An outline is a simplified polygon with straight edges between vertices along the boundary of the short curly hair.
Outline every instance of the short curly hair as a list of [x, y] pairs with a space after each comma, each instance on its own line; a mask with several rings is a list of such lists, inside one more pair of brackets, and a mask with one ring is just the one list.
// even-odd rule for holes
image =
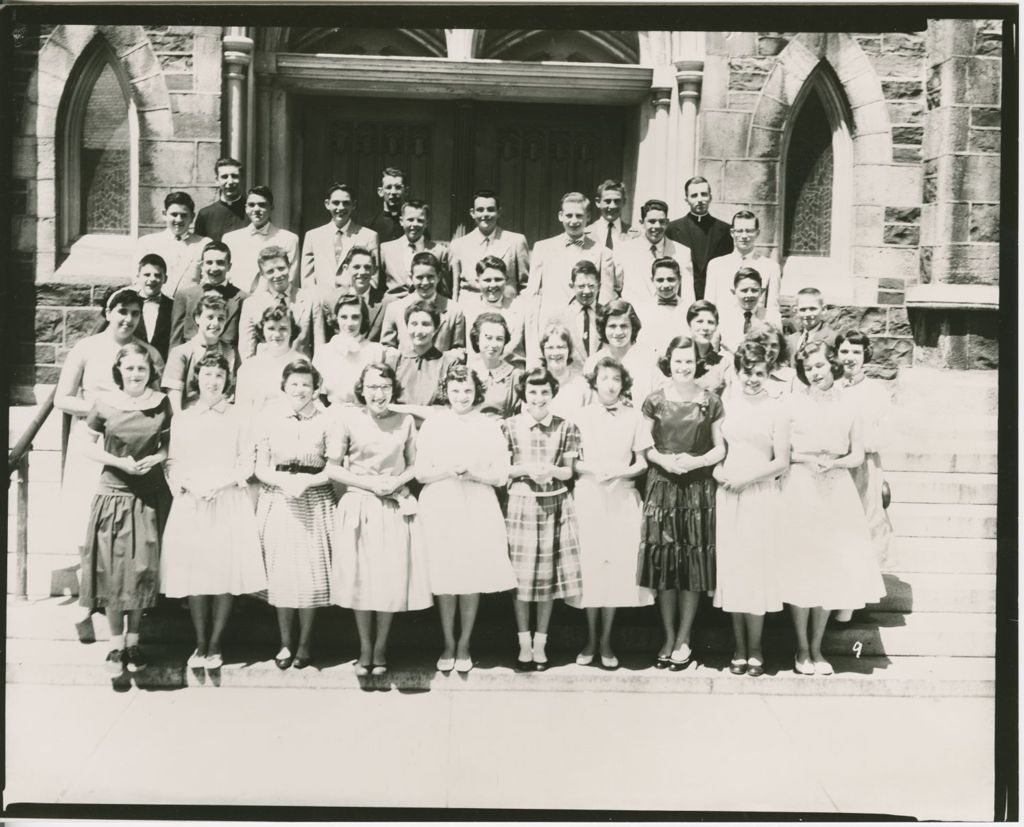
[[695, 318], [702, 312], [708, 312], [712, 314], [717, 324], [721, 320], [717, 306], [710, 301], [701, 299], [692, 303], [687, 310], [686, 314], [687, 324], [692, 323]]
[[626, 316], [631, 324], [631, 344], [636, 342], [642, 326], [640, 319], [631, 303], [621, 299], [616, 299], [609, 302], [597, 312], [597, 326], [601, 342], [607, 344], [606, 329], [609, 319], [619, 316]]
[[844, 368], [838, 361], [832, 348], [824, 341], [813, 340], [806, 343], [799, 349], [794, 358], [794, 365], [798, 378], [806, 385], [810, 385], [805, 369], [805, 362], [808, 357], [817, 352], [823, 352], [830, 365], [831, 373], [834, 380], [843, 376]]
[[471, 345], [474, 351], [479, 352], [479, 343], [480, 333], [484, 324], [493, 324], [498, 325], [502, 328], [504, 335], [504, 344], [507, 345], [511, 338], [511, 334], [507, 321], [501, 314], [494, 312], [485, 312], [477, 316], [471, 327], [469, 336]]
[[408, 305], [404, 312], [404, 321], [408, 324], [412, 315], [416, 313], [426, 313], [432, 319], [435, 329], [440, 327], [441, 318], [440, 314], [430, 302], [419, 300]]
[[767, 350], [763, 344], [753, 341], [745, 340], [737, 347], [733, 361], [736, 373], [749, 372], [755, 364], [764, 364], [766, 369], [771, 367], [768, 357]]
[[591, 389], [596, 390], [596, 384], [599, 371], [603, 368], [608, 368], [618, 371], [622, 387], [620, 393], [623, 397], [628, 394], [632, 387], [633, 383], [632, 377], [625, 366], [610, 356], [603, 356], [593, 367], [591, 371], [585, 375], [586, 380]]
[[363, 368], [354, 386], [354, 396], [359, 403], [365, 405], [364, 385], [366, 375], [372, 371], [377, 373], [387, 380], [391, 382], [392, 387], [391, 402], [399, 399], [403, 390], [393, 367], [383, 362], [371, 362]]
[[370, 320], [368, 308], [360, 298], [354, 293], [343, 293], [338, 298], [335, 303], [333, 308], [334, 326], [337, 327], [337, 316], [340, 309], [347, 306], [358, 306], [361, 318], [359, 332], [361, 335], [365, 335], [369, 332], [370, 326]]
[[757, 323], [743, 339], [747, 342], [755, 342], [767, 347], [768, 343], [774, 341], [777, 347], [777, 354], [771, 365], [784, 365], [789, 363], [789, 351], [785, 337], [781, 330], [772, 323], [762, 320]]
[[864, 356], [864, 364], [871, 361], [872, 352], [870, 342], [870, 337], [864, 331], [857, 329], [852, 329], [840, 334], [836, 339], [836, 354], [841, 345], [845, 342], [862, 347]]
[[230, 396], [234, 388], [234, 379], [230, 364], [226, 356], [219, 352], [208, 352], [196, 363], [194, 373], [188, 383], [188, 389], [190, 393], [199, 394], [198, 379], [200, 370], [204, 368], [216, 368], [222, 370], [225, 374], [226, 378], [223, 392], [224, 396]]
[[322, 378], [320, 373], [305, 356], [293, 360], [284, 367], [282, 374], [281, 389], [283, 390], [289, 378], [293, 375], [307, 375], [311, 377], [313, 381], [314, 393], [321, 385]]
[[669, 343], [663, 355], [658, 358], [657, 363], [658, 367], [665, 376], [671, 376], [670, 365], [672, 353], [676, 350], [681, 349], [693, 349], [696, 357], [697, 351], [696, 343], [691, 337], [684, 335], [677, 335]]
[[554, 323], [548, 325], [543, 332], [539, 341], [539, 346], [541, 353], [541, 362], [546, 368], [546, 360], [543, 354], [544, 348], [549, 340], [556, 337], [560, 339], [568, 347], [567, 365], [573, 364], [575, 349], [572, 340], [571, 334], [568, 328], [562, 324], [558, 323]]
[[441, 389], [446, 403], [450, 404], [447, 399], [448, 387], [452, 383], [471, 381], [474, 388], [473, 406], [479, 405], [484, 401], [485, 393], [483, 382], [475, 371], [466, 365], [458, 362], [451, 364], [441, 383]]
[[286, 303], [281, 301], [266, 308], [261, 315], [256, 331], [256, 335], [260, 342], [266, 342], [263, 328], [266, 323], [284, 321], [289, 324], [289, 344], [293, 341], [298, 334], [299, 330]]

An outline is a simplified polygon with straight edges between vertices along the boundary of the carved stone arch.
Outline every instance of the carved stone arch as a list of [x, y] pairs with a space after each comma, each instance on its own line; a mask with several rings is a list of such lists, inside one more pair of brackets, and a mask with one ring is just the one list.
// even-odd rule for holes
[[[891, 135], [889, 116], [880, 81], [870, 61], [854, 38], [845, 33], [814, 34], [802, 33], [789, 42], [780, 54], [764, 85], [753, 115], [747, 154], [756, 154], [755, 143], [758, 139], [757, 129], [785, 130], [790, 122], [790, 115], [808, 87], [808, 80], [823, 62], [831, 72], [835, 84], [827, 84], [825, 88], [841, 88], [845, 106], [850, 116], [849, 126], [852, 138], [873, 134]], [[891, 141], [885, 141], [887, 157], [877, 158], [878, 144], [871, 148], [872, 157], [865, 156], [865, 143], [854, 140], [853, 163], [886, 163], [892, 160]]]
[[287, 36], [278, 43], [280, 49], [291, 52], [320, 52], [338, 54], [378, 55], [428, 57], [447, 57], [447, 47], [444, 29], [420, 29], [406, 28], [384, 29], [352, 29], [345, 27], [293, 27], [287, 30]]
[[173, 137], [173, 126], [169, 95], [159, 61], [143, 28], [139, 26], [94, 26], [62, 25], [56, 27], [39, 52], [38, 71], [30, 83], [28, 99], [35, 101], [38, 108], [35, 130], [36, 137], [56, 137], [57, 115], [67, 90], [73, 86], [74, 72], [82, 56], [97, 36], [101, 36], [112, 50], [129, 88], [131, 98], [139, 117], [139, 139]]
[[561, 30], [492, 30], [485, 31], [479, 57], [483, 58], [525, 61], [561, 61], [607, 63], [637, 65], [640, 61], [640, 42], [637, 31]]

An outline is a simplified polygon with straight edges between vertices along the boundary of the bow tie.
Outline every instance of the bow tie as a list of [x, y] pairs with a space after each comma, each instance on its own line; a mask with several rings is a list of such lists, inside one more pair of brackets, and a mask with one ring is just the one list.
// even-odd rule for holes
[[678, 306], [678, 298], [666, 299], [659, 297], [656, 303], [660, 306]]
[[577, 239], [570, 239], [567, 246], [572, 246], [583, 247], [585, 243], [586, 238], [585, 234]]

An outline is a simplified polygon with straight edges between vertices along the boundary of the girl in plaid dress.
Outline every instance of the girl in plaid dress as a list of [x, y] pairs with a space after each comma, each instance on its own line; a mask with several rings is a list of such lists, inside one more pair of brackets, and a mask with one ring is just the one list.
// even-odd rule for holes
[[[549, 405], [558, 390], [558, 381], [544, 368], [533, 368], [520, 378], [516, 391], [523, 404], [523, 412], [502, 422], [511, 458], [509, 494], [506, 522], [511, 560], [518, 584], [514, 604], [520, 649], [516, 667], [521, 670], [546, 668], [548, 660], [545, 650], [553, 600], [569, 598], [580, 594], [582, 588], [577, 521], [572, 495], [563, 483], [572, 479], [576, 460], [582, 458], [579, 432], [576, 426], [550, 412]], [[530, 639], [530, 603], [537, 603], [537, 631]]]
[[[279, 668], [303, 668], [311, 664], [311, 644], [316, 608], [329, 605], [329, 575], [334, 504], [333, 489], [325, 469], [328, 433], [328, 416], [315, 397], [321, 376], [303, 356], [284, 367], [282, 380], [283, 400], [268, 405], [258, 432], [255, 474], [262, 484], [256, 514], [266, 566], [269, 602], [276, 607], [282, 646], [274, 661]], [[298, 646], [293, 649], [296, 613], [299, 621]]]

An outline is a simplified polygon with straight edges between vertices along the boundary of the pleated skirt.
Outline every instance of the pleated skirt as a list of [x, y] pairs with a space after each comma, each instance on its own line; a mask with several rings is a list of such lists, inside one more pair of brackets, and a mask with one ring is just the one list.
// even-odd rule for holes
[[710, 591], [716, 589], [716, 484], [711, 476], [702, 472], [697, 474], [673, 475], [653, 464], [649, 471], [642, 518], [637, 580], [641, 587], [661, 590], [674, 589], [693, 591]]

